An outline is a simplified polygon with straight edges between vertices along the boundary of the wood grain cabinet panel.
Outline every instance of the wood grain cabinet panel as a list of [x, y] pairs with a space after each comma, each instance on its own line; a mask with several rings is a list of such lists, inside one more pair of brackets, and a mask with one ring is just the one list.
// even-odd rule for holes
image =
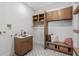
[[47, 15], [47, 21], [54, 21], [63, 20], [67, 20], [72, 19], [72, 7], [68, 7], [66, 8], [54, 11], [48, 12]]
[[52, 12], [48, 12], [47, 15], [47, 21], [58, 20], [59, 18], [58, 11], [50, 11]]
[[72, 19], [72, 7], [67, 7], [69, 8], [65, 8], [59, 11], [60, 19], [63, 20], [67, 20]]

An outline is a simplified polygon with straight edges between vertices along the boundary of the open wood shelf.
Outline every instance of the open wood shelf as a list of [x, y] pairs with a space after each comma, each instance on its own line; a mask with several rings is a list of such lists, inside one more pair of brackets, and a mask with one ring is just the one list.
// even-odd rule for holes
[[44, 20], [44, 14], [39, 14], [39, 20]]
[[33, 21], [38, 21], [38, 15], [34, 15], [33, 17]]
[[36, 22], [37, 23], [43, 24], [42, 23], [44, 24], [44, 13], [36, 15], [33, 16], [33, 20], [34, 26]]

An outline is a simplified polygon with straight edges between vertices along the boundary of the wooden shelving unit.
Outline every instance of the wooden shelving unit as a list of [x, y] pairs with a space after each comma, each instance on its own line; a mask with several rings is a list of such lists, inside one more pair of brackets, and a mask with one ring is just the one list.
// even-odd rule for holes
[[39, 14], [39, 21], [43, 21], [44, 23], [44, 14]]
[[38, 15], [34, 15], [33, 18], [33, 22], [39, 21], [38, 20]]
[[[52, 49], [54, 50], [57, 51], [72, 55], [73, 53], [72, 52], [73, 50], [72, 50], [72, 47], [69, 47], [67, 46], [66, 45], [65, 46], [60, 44], [53, 44], [51, 43], [51, 40], [49, 40], [50, 38], [48, 34], [48, 22], [50, 22], [50, 21], [62, 21], [62, 20], [65, 20], [66, 21], [67, 20], [68, 21], [68, 20], [72, 20], [72, 7], [65, 8], [60, 10], [51, 11], [51, 12], [45, 12], [45, 17], [44, 17], [45, 19], [44, 19], [44, 48], [49, 48], [49, 49]], [[60, 50], [63, 49], [63, 51]], [[50, 47], [50, 46], [52, 46]], [[51, 47], [52, 47], [52, 48]]]
[[[48, 38], [49, 38], [48, 33], [48, 22], [51, 21], [57, 21], [68, 20], [72, 20], [72, 7], [69, 7], [59, 10], [48, 12], [46, 12], [36, 15], [33, 16], [33, 22], [36, 22], [37, 20], [38, 23], [43, 22], [44, 26], [44, 48], [48, 48], [49, 43], [46, 42], [50, 42]], [[36, 18], [35, 19], [35, 17], [36, 17]]]
[[[72, 7], [68, 7], [60, 10], [57, 10], [49, 12], [46, 12], [45, 16], [46, 15], [45, 19], [46, 18], [44, 21], [44, 25], [45, 31], [44, 29], [45, 33], [44, 31], [45, 37], [45, 48], [46, 48], [48, 44], [46, 44], [47, 40], [49, 43], [48, 39], [49, 41], [48, 36], [48, 22], [51, 21], [57, 21], [68, 20], [66, 21], [71, 20], [72, 20]], [[60, 16], [59, 14], [60, 12]], [[68, 15], [67, 16], [67, 14], [68, 14]]]
[[44, 24], [44, 13], [40, 13], [42, 14], [34, 15], [33, 18], [33, 25], [36, 25], [40, 23], [40, 24]]

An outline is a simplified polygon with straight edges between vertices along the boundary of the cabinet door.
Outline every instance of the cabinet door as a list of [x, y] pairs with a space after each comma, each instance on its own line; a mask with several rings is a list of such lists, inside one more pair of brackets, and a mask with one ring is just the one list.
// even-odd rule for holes
[[27, 41], [27, 39], [22, 39], [21, 42], [21, 53], [19, 54], [23, 55], [28, 51], [27, 46], [28, 46]]
[[60, 19], [62, 20], [67, 19], [71, 19], [72, 17], [72, 7], [70, 7], [62, 9], [58, 12], [60, 12]]
[[32, 49], [32, 37], [26, 37], [28, 38], [22, 39], [21, 46], [22, 50], [21, 51], [22, 55], [26, 53]]
[[27, 47], [28, 51], [32, 49], [32, 44], [33, 46], [32, 39], [28, 38], [30, 39], [27, 41]]
[[72, 7], [67, 7], [69, 8], [60, 9], [62, 10], [52, 11], [47, 13], [47, 19], [48, 21], [61, 20], [65, 20], [69, 19], [67, 20], [72, 19]]
[[59, 16], [58, 11], [50, 11], [52, 12], [48, 12], [47, 15], [47, 21], [58, 20], [59, 20], [60, 17]]
[[14, 38], [15, 40], [14, 39], [15, 42], [14, 43], [15, 53], [19, 55], [20, 55], [21, 51], [21, 40], [18, 38]]

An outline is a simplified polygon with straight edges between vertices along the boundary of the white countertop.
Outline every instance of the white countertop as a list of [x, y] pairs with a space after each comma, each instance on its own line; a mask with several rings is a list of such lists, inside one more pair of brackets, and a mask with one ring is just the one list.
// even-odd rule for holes
[[27, 36], [22, 37], [24, 36], [16, 36], [14, 37], [21, 38], [25, 38], [33, 35], [25, 35]]

